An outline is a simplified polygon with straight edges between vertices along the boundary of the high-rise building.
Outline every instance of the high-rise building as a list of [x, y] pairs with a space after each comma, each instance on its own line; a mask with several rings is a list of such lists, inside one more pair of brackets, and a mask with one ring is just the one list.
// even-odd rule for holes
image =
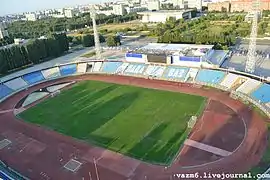
[[115, 4], [117, 5], [113, 5], [113, 14], [118, 15], [125, 15], [126, 13], [126, 11], [123, 4]]
[[75, 16], [75, 14], [74, 9], [65, 9], [64, 12], [64, 16], [68, 18], [71, 18]]
[[57, 14], [63, 15], [65, 10], [64, 8], [59, 8], [61, 9], [57, 9], [55, 10]]
[[[247, 12], [248, 11], [253, 8], [252, 7], [254, 2], [255, 1], [249, 0], [231, 0], [231, 10], [232, 12], [239, 11], [243, 11]], [[270, 0], [260, 0], [259, 10], [270, 10]]]
[[172, 2], [174, 7], [179, 7], [181, 9], [193, 8], [197, 8], [198, 11], [201, 11], [202, 9], [202, 0], [172, 0]]
[[26, 15], [25, 13], [26, 20], [29, 21], [36, 21], [37, 20], [37, 16], [36, 13], [27, 13]]
[[150, 0], [147, 2], [148, 8], [148, 10], [152, 10], [150, 11], [155, 10], [157, 11], [160, 10], [160, 1], [158, 0]]
[[143, 24], [144, 23], [157, 23], [161, 22], [162, 23], [166, 22], [167, 19], [171, 17], [176, 19], [176, 20], [180, 19], [184, 19], [184, 20], [193, 18], [192, 17], [192, 11], [194, 10], [162, 10], [158, 11], [152, 11], [140, 12], [137, 14], [141, 15]]
[[[234, 12], [239, 11], [237, 12], [244, 11], [246, 12], [250, 11], [251, 8], [252, 10], [253, 2], [252, 0], [226, 0], [228, 1], [215, 2], [209, 3], [208, 6], [208, 10], [211, 11], [228, 11], [229, 8], [230, 12]], [[270, 10], [270, 0], [260, 0], [259, 10]]]
[[7, 29], [7, 27], [6, 23], [4, 23], [0, 22], [0, 39], [4, 39], [2, 38], [7, 37], [9, 36]]
[[230, 12], [230, 3], [229, 1], [225, 1], [223, 2], [209, 3], [207, 4], [208, 8], [208, 11], [215, 11], [226, 12]]

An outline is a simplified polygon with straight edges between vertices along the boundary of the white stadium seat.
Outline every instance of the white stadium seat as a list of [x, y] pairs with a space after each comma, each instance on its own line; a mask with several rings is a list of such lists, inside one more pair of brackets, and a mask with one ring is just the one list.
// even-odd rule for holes
[[230, 73], [226, 75], [224, 79], [220, 84], [221, 85], [225, 87], [230, 88], [234, 85], [235, 81], [241, 76], [231, 73]]
[[3, 84], [5, 85], [11, 89], [15, 91], [22, 88], [26, 87], [28, 84], [21, 78], [18, 78], [14, 79]]
[[253, 79], [248, 79], [247, 81], [243, 83], [240, 87], [236, 89], [236, 91], [246, 94], [252, 93], [251, 92], [262, 84], [261, 82]]

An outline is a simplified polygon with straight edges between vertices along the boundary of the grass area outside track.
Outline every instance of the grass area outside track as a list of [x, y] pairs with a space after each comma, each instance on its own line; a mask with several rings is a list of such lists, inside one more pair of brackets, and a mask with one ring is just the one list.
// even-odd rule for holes
[[92, 57], [96, 55], [96, 52], [95, 51], [91, 51], [91, 52], [81, 55], [81, 57], [86, 57], [87, 58]]
[[61, 133], [87, 142], [96, 145], [148, 162], [155, 164], [166, 165], [170, 164], [176, 156], [188, 133], [187, 124], [191, 116], [195, 115], [199, 116], [203, 109], [205, 104], [206, 98], [198, 96], [158, 90], [94, 81], [85, 81], [77, 84], [72, 88], [64, 91], [56, 97], [48, 99], [37, 105], [23, 112], [19, 116], [23, 119], [31, 123], [38, 124]]

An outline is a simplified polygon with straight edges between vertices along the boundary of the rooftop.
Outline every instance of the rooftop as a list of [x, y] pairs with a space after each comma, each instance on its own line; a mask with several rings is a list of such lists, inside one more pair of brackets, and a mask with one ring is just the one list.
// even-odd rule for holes
[[166, 10], [152, 11], [147, 11], [139, 12], [137, 13], [141, 15], [148, 14], [181, 14], [187, 12], [193, 11], [195, 9], [184, 9], [180, 10]]
[[173, 44], [155, 43], [150, 43], [147, 45], [130, 51], [133, 52], [149, 54], [163, 54], [170, 55], [189, 56], [201, 56], [205, 54], [208, 51], [213, 48], [213, 45], [204, 45], [186, 44]]

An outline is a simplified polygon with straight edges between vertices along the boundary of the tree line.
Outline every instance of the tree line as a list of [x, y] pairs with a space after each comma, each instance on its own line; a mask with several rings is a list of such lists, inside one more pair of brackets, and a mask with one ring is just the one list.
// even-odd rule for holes
[[0, 39], [0, 47], [3, 46], [14, 43], [14, 39], [11, 37], [5, 37], [2, 39]]
[[[10, 35], [16, 38], [21, 38], [26, 39], [33, 38], [37, 38], [41, 36], [46, 35], [49, 33], [56, 32], [61, 32], [69, 30], [70, 31], [80, 29], [87, 27], [92, 27], [92, 20], [90, 16], [90, 13], [85, 13], [81, 15], [76, 17], [70, 18], [52, 18], [42, 19], [35, 21], [17, 21], [12, 23], [8, 25], [9, 33]], [[120, 23], [130, 21], [137, 19], [138, 19], [138, 15], [135, 13], [131, 13], [123, 16], [115, 15], [111, 15], [107, 16], [103, 14], [101, 14], [97, 15], [96, 20], [97, 25], [104, 24], [116, 23]]]
[[5, 74], [10, 71], [29, 65], [36, 64], [47, 61], [53, 58], [57, 57], [61, 55], [69, 49], [69, 45], [67, 37], [65, 33], [59, 33], [57, 34], [51, 34], [48, 38], [40, 39], [35, 39], [29, 40], [26, 44], [20, 45], [15, 45], [8, 48], [4, 48], [0, 49], [0, 74]]
[[174, 43], [193, 44], [212, 44], [214, 45], [214, 49], [228, 49], [228, 47], [234, 45], [236, 41], [236, 38], [233, 36], [231, 36], [223, 34], [218, 35], [205, 33], [199, 34], [192, 34], [184, 36], [177, 32], [173, 32], [167, 31], [163, 35], [158, 38], [158, 42], [161, 43]]
[[[215, 49], [227, 49], [236, 43], [236, 37], [247, 37], [250, 33], [250, 24], [244, 21], [244, 15], [234, 15], [230, 16], [227, 14], [211, 14], [211, 13], [206, 16], [204, 16], [194, 20], [190, 20], [186, 21], [182, 19], [177, 20], [174, 18], [170, 18], [164, 23], [159, 23], [155, 29], [151, 30], [151, 36], [158, 36], [158, 43], [177, 43], [200, 44], [213, 44]], [[224, 22], [229, 22], [225, 24]], [[265, 25], [261, 27], [265, 27]]]
[[[72, 46], [81, 45], [84, 47], [91, 47], [95, 45], [94, 35], [90, 34], [83, 34], [80, 36], [68, 36], [67, 39], [68, 37], [68, 42], [71, 43]], [[99, 34], [99, 39], [100, 43], [102, 43], [106, 41], [104, 36], [100, 35]]]

